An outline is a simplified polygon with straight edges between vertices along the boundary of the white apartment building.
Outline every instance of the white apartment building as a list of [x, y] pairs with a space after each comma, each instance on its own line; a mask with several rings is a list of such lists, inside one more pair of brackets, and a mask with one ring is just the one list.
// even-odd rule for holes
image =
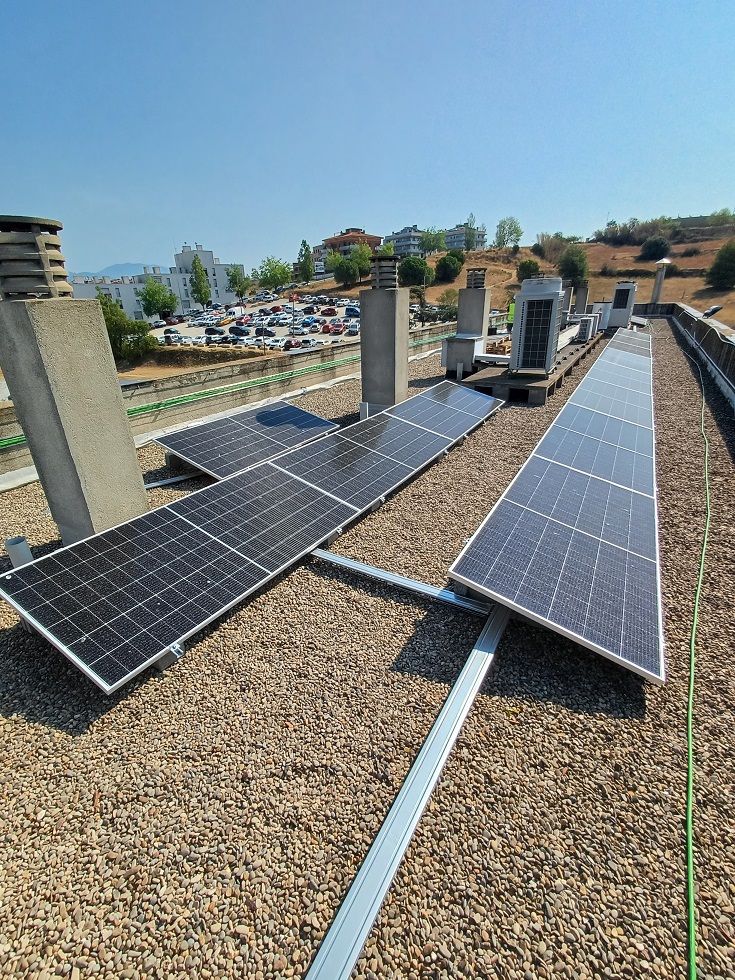
[[402, 258], [409, 256], [421, 256], [420, 241], [422, 232], [416, 225], [403, 227], [399, 232], [395, 232], [384, 237], [384, 242], [393, 242], [394, 246], [394, 253]]
[[[459, 224], [453, 228], [445, 231], [445, 238], [447, 250], [458, 249], [465, 250], [465, 237], [467, 229], [467, 224]], [[486, 248], [486, 231], [475, 228], [476, 238], [475, 250], [483, 250]]]
[[191, 267], [194, 256], [198, 256], [208, 277], [211, 291], [211, 302], [224, 305], [237, 303], [237, 296], [228, 289], [227, 269], [234, 266], [244, 272], [244, 265], [236, 263], [222, 263], [211, 251], [203, 249], [198, 243], [194, 246], [183, 245], [181, 252], [174, 254], [175, 266], [168, 268], [155, 266], [145, 267], [142, 274], [118, 279], [76, 276], [72, 280], [74, 298], [97, 298], [97, 287], [118, 303], [131, 319], [145, 320], [141, 303], [136, 291], [142, 289], [147, 279], [154, 279], [171, 288], [178, 298], [177, 313], [199, 308], [191, 297], [190, 286]]

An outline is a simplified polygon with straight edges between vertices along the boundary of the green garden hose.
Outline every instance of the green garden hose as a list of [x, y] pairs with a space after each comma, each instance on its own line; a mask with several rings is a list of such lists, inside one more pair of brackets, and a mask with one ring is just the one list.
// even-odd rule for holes
[[709, 443], [705, 429], [705, 392], [701, 369], [695, 358], [690, 358], [695, 364], [699, 373], [702, 401], [700, 426], [705, 448], [704, 459], [705, 492], [706, 500], [706, 518], [701, 553], [698, 579], [695, 596], [689, 651], [689, 677], [687, 715], [687, 771], [686, 816], [687, 888], [688, 918], [688, 973], [690, 980], [697, 980], [697, 948], [695, 883], [693, 827], [694, 778], [693, 722], [694, 706], [695, 654], [696, 633], [698, 622], [699, 604], [703, 581], [705, 560], [711, 513], [708, 465], [709, 459]]

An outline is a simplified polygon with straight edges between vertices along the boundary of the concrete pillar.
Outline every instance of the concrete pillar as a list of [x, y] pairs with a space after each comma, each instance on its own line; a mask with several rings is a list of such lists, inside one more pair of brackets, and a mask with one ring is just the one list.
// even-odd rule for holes
[[588, 280], [582, 280], [576, 291], [574, 312], [578, 315], [585, 315], [588, 299]]
[[667, 267], [671, 262], [668, 258], [663, 258], [656, 263], [657, 268], [651, 300], [652, 305], [660, 302], [660, 298]]
[[[491, 290], [484, 287], [486, 269], [468, 269], [467, 274], [467, 287], [459, 290], [458, 303], [457, 335], [461, 337], [488, 337], [489, 316], [491, 307]], [[468, 362], [466, 367], [469, 372], [471, 366]]]
[[0, 216], [0, 362], [20, 425], [23, 429], [51, 511], [65, 545], [140, 515], [149, 508], [100, 304], [96, 301], [65, 298], [70, 291], [58, 237], [48, 232], [60, 230], [61, 224], [42, 219]]
[[362, 401], [360, 410], [362, 419], [406, 399], [408, 393], [409, 289], [397, 287], [396, 270], [397, 256], [381, 256], [374, 260], [372, 270], [373, 289], [360, 291]]

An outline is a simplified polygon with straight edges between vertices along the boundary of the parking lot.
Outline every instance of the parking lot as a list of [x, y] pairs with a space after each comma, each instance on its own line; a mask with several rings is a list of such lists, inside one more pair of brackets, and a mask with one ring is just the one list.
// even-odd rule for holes
[[159, 322], [151, 331], [161, 344], [169, 343], [178, 345], [242, 347], [296, 353], [359, 338], [359, 301], [306, 293], [299, 295], [298, 301], [272, 294], [259, 299], [251, 299], [228, 310], [215, 308], [191, 315], [186, 319], [182, 316]]

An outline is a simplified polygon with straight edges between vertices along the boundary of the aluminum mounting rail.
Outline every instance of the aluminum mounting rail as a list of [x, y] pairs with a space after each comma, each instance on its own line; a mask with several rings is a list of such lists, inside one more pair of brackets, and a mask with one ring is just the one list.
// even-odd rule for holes
[[359, 957], [390, 886], [461, 728], [491, 664], [510, 615], [509, 608], [496, 604], [437, 718], [352, 884], [319, 948], [307, 974], [307, 980], [347, 980]]
[[312, 556], [331, 563], [361, 575], [367, 576], [451, 605], [457, 608], [487, 616], [492, 611], [493, 605], [490, 601], [475, 600], [458, 595], [452, 590], [435, 586], [372, 566], [317, 547], [311, 552]]

